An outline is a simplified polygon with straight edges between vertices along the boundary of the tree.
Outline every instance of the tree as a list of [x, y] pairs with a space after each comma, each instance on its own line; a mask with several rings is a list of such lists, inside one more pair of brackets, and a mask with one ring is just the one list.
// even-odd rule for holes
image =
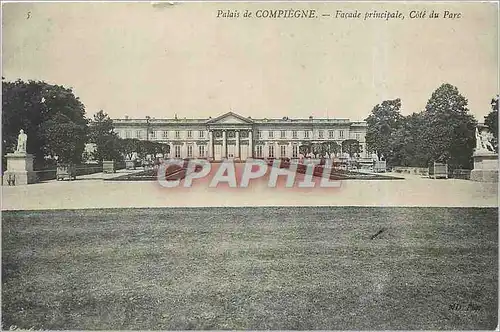
[[312, 152], [312, 144], [310, 142], [306, 142], [306, 143], [299, 146], [299, 153], [305, 156], [310, 153]]
[[447, 162], [453, 167], [462, 167], [467, 168], [471, 167], [472, 159], [472, 153], [475, 146], [475, 130], [477, 123], [473, 116], [468, 114], [467, 99], [461, 95], [456, 87], [450, 84], [446, 83], [435, 90], [428, 102], [423, 113], [423, 131], [421, 136], [425, 150], [425, 158], [428, 164], [433, 161], [443, 162]]
[[398, 97], [397, 99], [384, 101], [380, 104], [378, 104], [373, 108], [372, 112], [365, 121], [367, 122], [367, 128], [366, 139], [368, 151], [377, 151], [379, 156], [383, 154], [386, 157], [390, 157], [391, 151], [390, 143], [392, 134], [400, 127], [403, 119], [402, 115], [400, 113], [401, 101]]
[[497, 95], [496, 97], [492, 99], [491, 104], [492, 111], [484, 118], [484, 123], [488, 128], [489, 132], [493, 135], [493, 139], [492, 144], [497, 152], [498, 150], [498, 118], [499, 100], [499, 96]]
[[311, 150], [314, 156], [314, 158], [319, 158], [324, 156], [325, 154], [325, 148], [323, 144], [321, 143], [312, 143], [311, 146]]
[[491, 104], [492, 110], [495, 111], [495, 110], [498, 111], [499, 109], [499, 100], [500, 96], [498, 94], [496, 97], [492, 99]]
[[120, 146], [120, 152], [124, 155], [127, 160], [132, 160], [133, 155], [134, 153], [138, 153], [139, 151], [138, 147], [140, 143], [138, 139], [127, 138], [125, 139], [121, 139], [119, 140]]
[[387, 161], [393, 165], [420, 167], [427, 167], [427, 162], [426, 148], [423, 144], [423, 134], [425, 131], [425, 124], [423, 116], [421, 113], [414, 113], [403, 118], [401, 126], [392, 134], [390, 142], [390, 157]]
[[144, 141], [140, 141], [139, 144], [139, 149], [141, 152], [143, 156], [148, 155], [148, 154], [154, 157], [155, 155], [160, 153], [162, 154], [169, 153], [170, 151], [170, 147], [168, 144], [158, 143], [160, 142]]
[[333, 141], [322, 142], [323, 149], [322, 149], [327, 155], [327, 157], [332, 158], [332, 155], [334, 155], [340, 152], [340, 146], [337, 142]]
[[350, 157], [351, 156], [354, 156], [354, 154], [360, 153], [360, 144], [358, 140], [352, 139], [347, 139], [342, 142], [342, 151], [348, 153]]
[[20, 128], [28, 134], [27, 152], [33, 154], [35, 158], [35, 169], [44, 167], [46, 158], [57, 156], [69, 162], [80, 162], [88, 132], [88, 123], [85, 117], [85, 109], [79, 98], [74, 95], [71, 89], [67, 89], [62, 86], [48, 84], [42, 81], [27, 81], [18, 80], [13, 82], [2, 81], [2, 145], [3, 151], [14, 151]]
[[59, 163], [68, 163], [77, 164], [82, 161], [84, 146], [85, 148], [85, 140], [76, 141], [71, 138], [82, 136], [84, 128], [70, 121], [59, 113], [54, 118], [46, 121], [41, 124], [40, 127], [43, 133], [44, 140], [46, 144], [43, 148], [46, 155], [56, 158]]
[[108, 160], [121, 160], [122, 156], [120, 152], [121, 148], [118, 136], [114, 131], [114, 127], [112, 119], [102, 110], [95, 114], [90, 124], [90, 142], [96, 144], [96, 149], [94, 153], [94, 158], [99, 161]]

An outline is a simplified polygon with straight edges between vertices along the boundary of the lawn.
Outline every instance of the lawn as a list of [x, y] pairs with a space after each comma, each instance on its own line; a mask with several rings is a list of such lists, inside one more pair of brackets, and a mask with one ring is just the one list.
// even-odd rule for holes
[[98, 329], [117, 330], [148, 329], [400, 329], [494, 329], [497, 323], [498, 265], [498, 211], [492, 208], [374, 208], [346, 207], [302, 208], [281, 208], [132, 209], [32, 211], [3, 212], [2, 239], [2, 324], [5, 329], [14, 325], [20, 328], [82, 330]]
[[[324, 177], [333, 180], [402, 180], [405, 178], [391, 176], [384, 174], [365, 173], [353, 171], [348, 171], [336, 168], [331, 169], [328, 175], [324, 174], [323, 167], [324, 166], [318, 165], [314, 167], [313, 176], [319, 178]], [[158, 181], [157, 169], [149, 169], [144, 171], [106, 179], [106, 181]], [[185, 167], [175, 166], [171, 166], [165, 170], [165, 180], [174, 180], [183, 179], [186, 177], [187, 165]], [[303, 164], [297, 165], [296, 174], [305, 174], [306, 172], [307, 166]], [[245, 164], [241, 163], [236, 163], [235, 168], [238, 175], [241, 175]], [[212, 163], [211, 175], [210, 178], [214, 176], [215, 171], [220, 165], [220, 163]], [[270, 170], [273, 164], [272, 163], [268, 165], [267, 177], [269, 176]], [[289, 169], [290, 165], [289, 163], [283, 163], [283, 168]], [[197, 172], [201, 171], [201, 166], [197, 167], [196, 173]], [[236, 177], [240, 180], [240, 176]]]

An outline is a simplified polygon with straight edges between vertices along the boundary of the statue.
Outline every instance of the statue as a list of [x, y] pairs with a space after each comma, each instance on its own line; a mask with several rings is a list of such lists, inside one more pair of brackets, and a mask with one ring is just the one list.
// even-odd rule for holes
[[482, 139], [479, 133], [477, 126], [475, 131], [476, 145], [476, 151], [480, 151], [484, 149], [482, 143]]
[[486, 149], [491, 152], [494, 152], [495, 150], [492, 144], [491, 143], [489, 138], [487, 137], [486, 132], [483, 131], [482, 133], [483, 135], [481, 137], [483, 143]]
[[18, 153], [26, 153], [27, 137], [27, 135], [25, 134], [23, 129], [21, 129], [18, 137], [17, 148], [15, 152]]
[[494, 152], [495, 150], [493, 146], [486, 135], [484, 130], [480, 136], [479, 131], [476, 126], [476, 134], [475, 132], [476, 140], [476, 151], [483, 151]]

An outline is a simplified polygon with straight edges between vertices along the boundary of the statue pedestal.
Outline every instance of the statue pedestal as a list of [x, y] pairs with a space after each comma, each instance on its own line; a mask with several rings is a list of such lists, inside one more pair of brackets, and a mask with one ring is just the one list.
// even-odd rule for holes
[[488, 151], [477, 151], [473, 153], [474, 164], [474, 168], [471, 172], [470, 176], [470, 180], [482, 182], [498, 182], [498, 154]]
[[9, 153], [6, 155], [7, 161], [7, 170], [4, 174], [4, 183], [11, 185], [24, 185], [34, 183], [36, 182], [36, 174], [33, 170], [33, 155], [24, 153], [14, 152], [16, 153]]

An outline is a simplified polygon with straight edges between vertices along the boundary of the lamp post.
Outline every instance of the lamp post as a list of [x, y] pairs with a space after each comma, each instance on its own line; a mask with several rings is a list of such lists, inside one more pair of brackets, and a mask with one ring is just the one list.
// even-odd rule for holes
[[146, 116], [145, 119], [146, 117], [147, 129], [146, 136], [146, 140], [149, 141], [149, 132], [150, 120], [150, 116]]

